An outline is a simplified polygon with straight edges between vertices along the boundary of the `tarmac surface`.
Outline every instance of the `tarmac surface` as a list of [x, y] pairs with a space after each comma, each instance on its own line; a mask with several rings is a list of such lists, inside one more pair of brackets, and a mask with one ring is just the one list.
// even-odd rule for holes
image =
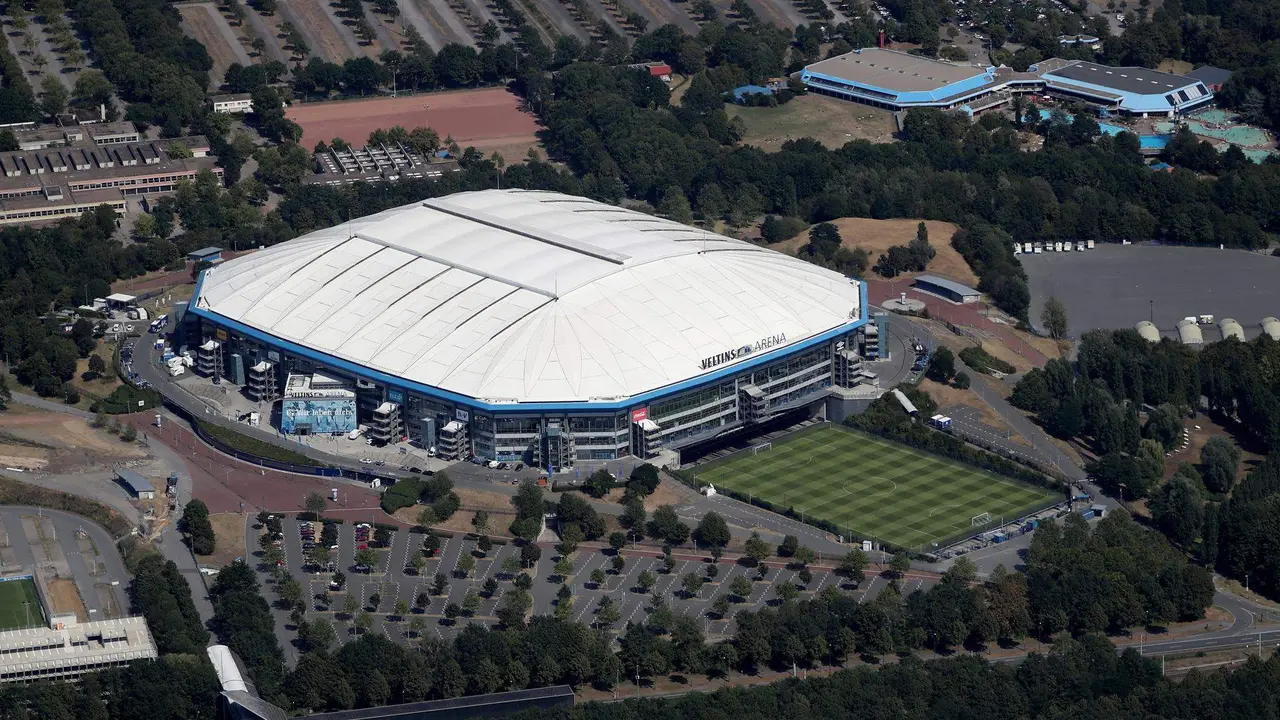
[[[1165, 336], [1176, 338], [1176, 323], [1184, 317], [1212, 313], [1217, 320], [1229, 317], [1239, 320], [1249, 338], [1261, 333], [1260, 321], [1267, 316], [1280, 316], [1280, 258], [1243, 250], [1145, 244], [1127, 246], [1107, 243], [1088, 251], [1018, 256], [1028, 275], [1032, 299], [1029, 316], [1036, 325], [1047, 298], [1058, 297], [1066, 306], [1072, 336], [1092, 328], [1133, 328], [1139, 321], [1152, 320]], [[1205, 343], [1221, 338], [1216, 325], [1202, 327]]]
[[[20, 506], [2, 506], [0, 510], [0, 521], [8, 535], [9, 548], [13, 553], [17, 564], [26, 567], [34, 567], [37, 561], [31, 544], [23, 531], [22, 516], [43, 516], [51, 522], [65, 566], [75, 583], [90, 619], [95, 620], [119, 617], [127, 613], [129, 605], [125, 590], [130, 577], [125, 569], [114, 540], [104, 529], [85, 518], [57, 510]], [[97, 552], [96, 556], [87, 555], [81, 548], [76, 537], [77, 530], [84, 530]], [[56, 566], [62, 564], [55, 551], [53, 559]]]

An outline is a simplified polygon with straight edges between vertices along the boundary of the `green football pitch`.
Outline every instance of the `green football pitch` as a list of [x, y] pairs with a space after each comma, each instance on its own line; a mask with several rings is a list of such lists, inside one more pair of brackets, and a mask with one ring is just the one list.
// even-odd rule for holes
[[[43, 625], [43, 614], [34, 583], [30, 578], [0, 582], [0, 631], [36, 627]], [[24, 608], [24, 600], [27, 604]]]
[[771, 448], [737, 455], [695, 471], [699, 480], [767, 500], [780, 508], [790, 507], [808, 516], [822, 519], [867, 538], [875, 538], [900, 547], [927, 550], [932, 542], [952, 537], [973, 527], [973, 518], [985, 513], [993, 520], [1012, 520], [1057, 496], [1049, 490], [1002, 477], [873, 436], [835, 426], [826, 426], [773, 441]]

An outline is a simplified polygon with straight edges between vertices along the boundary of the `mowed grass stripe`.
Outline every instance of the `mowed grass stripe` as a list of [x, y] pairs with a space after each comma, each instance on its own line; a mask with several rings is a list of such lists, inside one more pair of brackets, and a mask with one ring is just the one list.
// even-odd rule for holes
[[915, 548], [970, 527], [972, 517], [987, 511], [994, 517], [1012, 517], [1052, 497], [1054, 493], [868, 435], [829, 427], [773, 442], [771, 449], [754, 454], [747, 453], [697, 473], [701, 480], [765, 499], [780, 507], [786, 507], [898, 545]]

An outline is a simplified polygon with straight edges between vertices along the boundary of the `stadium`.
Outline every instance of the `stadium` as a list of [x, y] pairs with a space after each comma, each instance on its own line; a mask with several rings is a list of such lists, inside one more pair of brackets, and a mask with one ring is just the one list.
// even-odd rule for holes
[[1113, 67], [1074, 60], [1048, 59], [1019, 72], [1007, 67], [952, 63], [881, 48], [863, 48], [804, 67], [800, 78], [812, 91], [896, 111], [918, 108], [937, 108], [975, 113], [1005, 104], [1016, 94], [1040, 93], [1083, 101], [1113, 114], [1142, 117], [1173, 117], [1204, 106], [1212, 102], [1213, 92], [1196, 78], [1137, 67]]
[[341, 432], [353, 425], [338, 422], [354, 404], [354, 421], [378, 442], [405, 442], [437, 450], [442, 457], [522, 461], [558, 471], [579, 461], [655, 456], [796, 413], [820, 413], [832, 389], [866, 382], [857, 349], [867, 317], [865, 285], [837, 273], [762, 247], [631, 210], [558, 193], [494, 189], [428, 199], [303, 236], [203, 271], [182, 322], [188, 345], [200, 344], [197, 371], [226, 378], [259, 401], [281, 401], [293, 432]]

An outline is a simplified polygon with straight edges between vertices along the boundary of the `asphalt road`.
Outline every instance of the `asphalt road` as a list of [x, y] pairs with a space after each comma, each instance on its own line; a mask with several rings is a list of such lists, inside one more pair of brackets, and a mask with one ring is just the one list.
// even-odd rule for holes
[[[9, 542], [18, 564], [31, 567], [36, 563], [33, 551], [23, 531], [21, 515], [40, 515], [50, 519], [59, 545], [91, 619], [105, 619], [109, 613], [98, 593], [100, 584], [105, 584], [119, 612], [126, 613], [130, 606], [124, 589], [130, 579], [114, 541], [106, 530], [82, 517], [56, 510], [22, 506], [4, 506], [0, 511], [0, 519], [9, 536]], [[80, 550], [75, 535], [77, 529], [84, 529], [98, 552], [97, 558], [87, 557]], [[101, 573], [95, 575], [91, 567], [101, 562]]]

